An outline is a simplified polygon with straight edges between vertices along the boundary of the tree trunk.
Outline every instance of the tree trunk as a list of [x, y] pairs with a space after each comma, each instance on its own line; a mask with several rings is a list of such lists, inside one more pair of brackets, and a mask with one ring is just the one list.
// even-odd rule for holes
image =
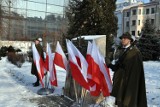
[[64, 95], [65, 95], [74, 100], [76, 100], [76, 97], [74, 87], [73, 79], [71, 74], [72, 73], [68, 71], [68, 73], [66, 77], [65, 85], [64, 90]]

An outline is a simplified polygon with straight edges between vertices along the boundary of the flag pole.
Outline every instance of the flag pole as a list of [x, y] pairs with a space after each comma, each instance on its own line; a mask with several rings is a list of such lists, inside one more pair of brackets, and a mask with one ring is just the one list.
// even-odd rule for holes
[[73, 80], [75, 93], [76, 99], [77, 103], [78, 102], [78, 98], [76, 85], [75, 82], [75, 80]]
[[47, 81], [48, 73], [46, 73], [50, 71], [48, 71], [45, 69], [44, 68], [45, 73], [44, 76], [45, 84], [44, 88], [39, 89], [37, 92], [37, 94], [42, 95], [48, 95], [54, 92], [54, 88], [50, 88], [48, 87], [49, 81]]
[[47, 79], [47, 75], [48, 77], [47, 72], [46, 70], [45, 77], [44, 76], [45, 80], [45, 87], [38, 90], [37, 93], [39, 95], [48, 95], [54, 92], [54, 88], [48, 88], [47, 82], [48, 84]]
[[81, 107], [83, 107], [84, 101], [86, 100], [84, 100], [86, 96], [87, 92], [87, 90], [83, 88], [82, 89], [81, 99], [82, 99]]

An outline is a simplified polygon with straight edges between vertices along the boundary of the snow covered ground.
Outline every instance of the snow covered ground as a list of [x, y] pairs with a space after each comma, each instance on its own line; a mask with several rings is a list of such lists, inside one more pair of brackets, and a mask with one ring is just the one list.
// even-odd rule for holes
[[146, 84], [147, 97], [148, 103], [148, 107], [160, 107], [160, 62], [159, 62], [147, 61], [149, 62], [144, 62], [145, 75], [146, 81], [145, 80]]
[[[1, 71], [0, 80], [0, 107], [38, 107], [38, 104], [35, 102], [31, 102], [30, 99], [37, 98], [41, 97], [41, 95], [38, 95], [37, 92], [41, 87], [42, 86], [34, 87], [33, 88], [32, 83], [36, 81], [36, 78], [32, 75], [30, 74], [31, 64], [32, 63], [26, 62], [24, 63], [21, 68], [19, 68], [12, 64], [4, 57], [1, 61], [0, 59], [0, 69], [1, 67], [0, 73]], [[148, 102], [148, 107], [160, 107], [160, 81], [160, 62], [156, 61], [155, 62], [151, 61], [147, 61], [149, 62], [144, 62], [145, 73], [146, 81], [147, 98]], [[60, 69], [59, 70], [57, 73], [58, 83], [58, 87], [57, 87], [52, 95], [61, 95], [62, 93], [62, 88], [64, 85], [66, 74], [66, 73], [64, 70]]]
[[[31, 103], [30, 100], [30, 99], [42, 97], [39, 95], [37, 93], [38, 90], [42, 88], [41, 86], [35, 87], [32, 86], [32, 82], [33, 84], [36, 80], [35, 76], [31, 75], [30, 71], [31, 67], [31, 63], [27, 62], [24, 63], [21, 68], [19, 68], [9, 62], [8, 61], [6, 57], [1, 59], [0, 62], [0, 69], [1, 67], [0, 73], [1, 71], [0, 80], [0, 107], [37, 107], [39, 106], [35, 103]], [[59, 85], [55, 90], [53, 94], [54, 95], [61, 95], [62, 89], [62, 88], [64, 85], [65, 78], [66, 76], [66, 72], [62, 69], [59, 68], [59, 71], [57, 75], [58, 79], [58, 85]]]

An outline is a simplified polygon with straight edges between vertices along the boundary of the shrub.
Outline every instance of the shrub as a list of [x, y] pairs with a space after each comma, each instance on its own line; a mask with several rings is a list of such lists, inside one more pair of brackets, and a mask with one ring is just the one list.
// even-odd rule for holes
[[17, 54], [14, 52], [8, 52], [7, 57], [10, 62], [20, 68], [25, 61], [25, 59], [23, 55], [24, 54]]

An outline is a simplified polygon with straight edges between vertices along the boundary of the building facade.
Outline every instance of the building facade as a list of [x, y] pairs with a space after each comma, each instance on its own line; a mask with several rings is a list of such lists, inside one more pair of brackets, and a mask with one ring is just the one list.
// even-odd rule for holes
[[142, 2], [134, 0], [125, 0], [122, 2], [117, 2], [116, 4], [117, 8], [116, 6], [115, 16], [116, 15], [118, 19], [118, 24], [117, 37], [121, 36], [123, 33], [123, 19], [122, 21], [124, 14], [123, 16], [123, 12], [124, 8], [128, 7], [132, 5], [136, 5], [140, 3], [142, 3]]
[[39, 37], [43, 35], [45, 35], [48, 40], [49, 37], [49, 41], [50, 40], [54, 38], [55, 34], [59, 35], [60, 35], [60, 30], [62, 33], [62, 23], [64, 27], [64, 21], [65, 17], [64, 10], [68, 2], [68, 0], [43, 0], [38, 1], [36, 0], [11, 0], [6, 0], [6, 2], [3, 0], [0, 3], [0, 39], [3, 40], [33, 40], [33, 38]]
[[134, 5], [127, 7], [123, 9], [123, 16], [122, 21], [123, 23], [122, 32], [130, 32], [132, 35], [137, 36], [140, 34], [144, 24], [146, 21], [146, 19], [149, 19], [152, 25], [153, 24], [156, 28], [156, 30], [159, 30], [160, 29], [159, 25], [160, 23], [159, 6], [159, 2], [149, 2], [151, 3], [139, 4], [134, 6]]

